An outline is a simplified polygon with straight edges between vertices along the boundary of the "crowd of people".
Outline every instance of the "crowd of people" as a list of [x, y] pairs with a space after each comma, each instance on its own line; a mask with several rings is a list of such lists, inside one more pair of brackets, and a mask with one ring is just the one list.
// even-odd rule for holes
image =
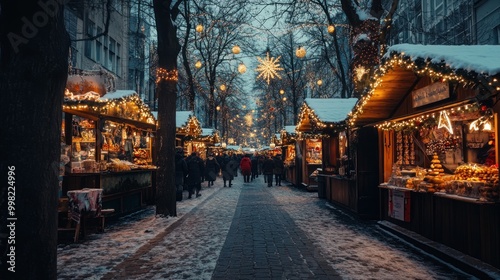
[[215, 155], [212, 153], [208, 154], [207, 159], [203, 160], [197, 152], [192, 152], [189, 156], [185, 157], [182, 148], [176, 149], [175, 180], [178, 201], [182, 200], [184, 190], [188, 190], [188, 198], [192, 198], [194, 194], [198, 197], [201, 196], [201, 184], [206, 181], [208, 187], [212, 186], [218, 177], [222, 177], [224, 187], [232, 187], [232, 182], [238, 175], [238, 168], [246, 183], [250, 183], [260, 175], [264, 175], [264, 181], [268, 187], [272, 186], [274, 177], [275, 186], [281, 186], [281, 183], [284, 170], [284, 163], [279, 154], [273, 157], [271, 154], [261, 154], [257, 153], [241, 155], [222, 153]]

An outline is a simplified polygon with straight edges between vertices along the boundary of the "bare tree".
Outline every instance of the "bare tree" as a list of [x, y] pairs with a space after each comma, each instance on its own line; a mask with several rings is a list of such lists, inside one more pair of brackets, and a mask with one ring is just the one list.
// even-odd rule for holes
[[[208, 127], [214, 127], [216, 102], [216, 83], [219, 79], [220, 71], [231, 68], [222, 66], [229, 64], [234, 61], [234, 57], [231, 51], [233, 46], [237, 45], [252, 48], [249, 42], [250, 34], [243, 28], [243, 24], [249, 21], [250, 15], [242, 8], [246, 5], [244, 1], [226, 1], [220, 2], [204, 1], [197, 3], [196, 12], [196, 21], [203, 26], [203, 32], [197, 33], [194, 41], [196, 49], [194, 55], [198, 55], [203, 65], [204, 78], [208, 88], [206, 91], [208, 98]], [[237, 71], [234, 69], [229, 71]]]
[[56, 2], [16, 1], [0, 0], [0, 115], [3, 121], [0, 145], [0, 161], [3, 183], [1, 187], [0, 211], [0, 253], [1, 279], [56, 279], [57, 269], [57, 191], [59, 168], [62, 103], [68, 72], [69, 37], [64, 27], [63, 12], [64, 6]]

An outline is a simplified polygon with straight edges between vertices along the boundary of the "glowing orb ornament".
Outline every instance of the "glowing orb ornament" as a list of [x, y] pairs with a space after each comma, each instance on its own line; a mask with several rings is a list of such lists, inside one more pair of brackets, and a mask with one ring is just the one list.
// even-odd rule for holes
[[306, 56], [306, 52], [305, 48], [304, 48], [301, 46], [297, 48], [296, 52], [296, 56], [299, 58], [304, 58]]
[[241, 51], [240, 47], [238, 45], [234, 45], [236, 46], [233, 46], [232, 50], [233, 54], [239, 54]]

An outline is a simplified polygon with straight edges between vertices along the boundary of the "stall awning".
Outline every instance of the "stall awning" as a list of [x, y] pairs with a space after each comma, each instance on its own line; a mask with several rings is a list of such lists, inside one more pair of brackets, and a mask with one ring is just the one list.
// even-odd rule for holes
[[131, 90], [118, 90], [114, 92], [109, 92], [101, 96], [89, 92], [85, 94], [79, 94], [75, 95], [67, 90], [63, 105], [63, 111], [69, 113], [82, 116], [91, 119], [104, 119], [126, 123], [141, 129], [152, 130], [156, 130], [156, 121], [148, 106], [143, 102], [135, 91]]
[[306, 98], [300, 112], [298, 122], [296, 129], [299, 132], [314, 132], [319, 133], [326, 130], [334, 128], [345, 121], [356, 103], [358, 99], [354, 98]]
[[434, 80], [441, 81], [452, 81], [457, 82], [463, 86], [481, 86], [492, 94], [500, 92], [500, 46], [481, 45], [463, 46], [421, 45], [399, 44], [389, 48], [387, 54], [383, 57], [382, 62], [372, 80], [372, 87], [357, 103], [349, 118], [350, 125], [361, 126], [392, 118], [396, 110], [401, 104], [403, 99], [411, 94], [420, 77], [427, 76]]

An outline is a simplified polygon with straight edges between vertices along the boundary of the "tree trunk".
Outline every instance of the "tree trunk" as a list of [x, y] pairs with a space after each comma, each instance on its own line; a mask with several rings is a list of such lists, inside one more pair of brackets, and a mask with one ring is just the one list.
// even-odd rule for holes
[[175, 145], [176, 121], [177, 73], [177, 57], [180, 51], [180, 47], [176, 33], [176, 28], [173, 23], [177, 14], [177, 9], [178, 3], [171, 8], [171, 1], [154, 0], [153, 4], [156, 22], [158, 42], [158, 58], [159, 82], [157, 83], [158, 103], [158, 117], [159, 127], [157, 133], [159, 147], [157, 157], [158, 170], [157, 171], [156, 214], [166, 216], [176, 216], [176, 201], [175, 172], [171, 172], [175, 167]]
[[[0, 165], [2, 177], [0, 208], [0, 253], [0, 279], [57, 279], [57, 213], [61, 133], [62, 103], [68, 70], [69, 37], [64, 27], [63, 6], [54, 1], [13, 1], [1, 0], [0, 5], [0, 116], [2, 120], [2, 128], [0, 146]], [[12, 177], [8, 177], [10, 169]]]

